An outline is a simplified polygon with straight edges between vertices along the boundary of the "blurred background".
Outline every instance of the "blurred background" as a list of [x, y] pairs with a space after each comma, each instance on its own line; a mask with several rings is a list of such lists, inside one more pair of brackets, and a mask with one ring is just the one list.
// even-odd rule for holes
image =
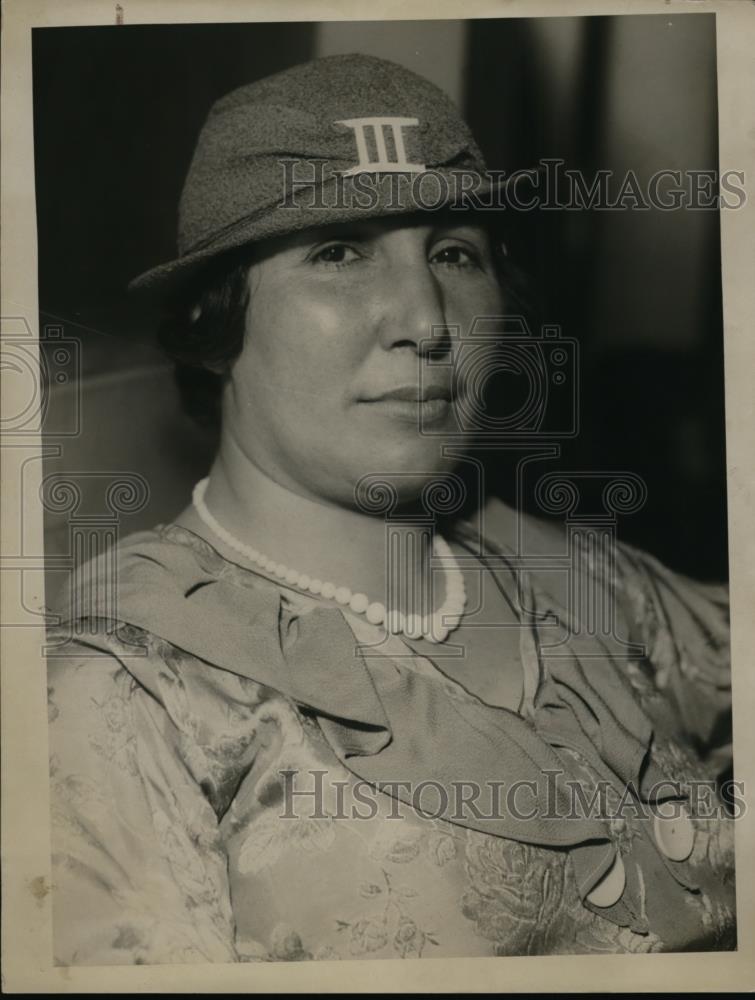
[[[186, 504], [191, 485], [208, 470], [214, 443], [181, 414], [169, 367], [152, 344], [159, 316], [128, 298], [125, 286], [134, 275], [175, 255], [176, 208], [194, 143], [211, 103], [230, 89], [318, 55], [358, 51], [398, 61], [440, 84], [463, 110], [491, 167], [511, 171], [554, 157], [590, 178], [601, 168], [622, 177], [631, 169], [642, 183], [659, 169], [718, 169], [715, 15], [688, 14], [581, 18], [84, 27], [34, 29], [33, 43], [40, 322], [49, 372], [46, 474], [79, 473], [84, 490], [75, 517], [97, 517], [103, 501], [98, 484], [119, 473], [138, 472], [148, 487], [147, 499], [120, 508], [121, 534], [168, 520]], [[702, 579], [725, 579], [727, 570], [723, 349], [718, 215], [717, 211], [537, 211], [511, 215], [509, 251], [529, 280], [533, 322], [557, 325], [579, 344], [580, 434], [563, 442], [557, 469], [635, 473], [647, 483], [648, 499], [640, 510], [619, 520], [619, 536], [654, 553], [671, 567]], [[47, 552], [69, 554], [71, 509], [60, 504], [46, 513]], [[512, 500], [510, 466], [503, 460], [493, 474], [496, 490]]]

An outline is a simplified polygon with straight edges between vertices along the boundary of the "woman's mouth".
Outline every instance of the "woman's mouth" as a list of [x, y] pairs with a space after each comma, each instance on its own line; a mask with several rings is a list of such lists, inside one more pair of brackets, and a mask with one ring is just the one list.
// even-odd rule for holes
[[419, 385], [414, 384], [395, 388], [362, 401], [391, 417], [421, 426], [427, 424], [441, 422], [447, 418], [452, 408], [452, 391], [448, 385]]

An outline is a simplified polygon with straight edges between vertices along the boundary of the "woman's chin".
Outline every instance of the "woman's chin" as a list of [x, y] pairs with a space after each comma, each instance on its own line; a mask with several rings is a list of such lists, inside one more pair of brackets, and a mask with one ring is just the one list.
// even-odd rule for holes
[[[412, 436], [372, 438], [369, 442], [339, 439], [337, 452], [329, 448], [310, 449], [307, 458], [298, 463], [299, 475], [306, 469], [306, 493], [349, 506], [355, 505], [371, 511], [374, 503], [382, 506], [381, 496], [390, 497], [390, 508], [413, 503], [427, 497], [428, 490], [433, 491], [460, 465], [464, 452], [464, 442], [453, 440], [452, 455], [444, 454], [442, 438], [417, 437], [416, 432]], [[455, 491], [464, 490], [459, 484]]]
[[409, 450], [381, 450], [363, 458], [355, 466], [351, 476], [353, 500], [358, 508], [370, 513], [389, 513], [401, 507], [412, 506], [418, 503], [429, 511], [436, 506], [438, 491], [445, 496], [449, 491], [455, 495], [464, 491], [464, 487], [459, 485], [454, 489], [448, 482], [448, 478], [458, 464], [458, 459], [442, 456], [438, 447], [431, 449], [426, 447]]
[[459, 451], [455, 447], [451, 456], [444, 454], [440, 441], [421, 439], [392, 446], [386, 443], [380, 448], [371, 449], [369, 453], [362, 456], [358, 464], [365, 474], [394, 474], [403, 480], [416, 482], [420, 487], [431, 477], [450, 472], [458, 463], [460, 459]]

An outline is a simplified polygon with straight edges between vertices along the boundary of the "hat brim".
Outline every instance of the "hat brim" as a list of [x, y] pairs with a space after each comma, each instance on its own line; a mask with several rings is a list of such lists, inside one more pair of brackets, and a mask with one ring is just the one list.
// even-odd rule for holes
[[511, 205], [510, 192], [529, 172], [487, 178], [478, 186], [457, 191], [460, 186], [453, 178], [454, 171], [432, 171], [449, 179], [447, 197], [440, 196], [434, 199], [413, 184], [379, 183], [373, 189], [377, 194], [370, 203], [359, 202], [357, 197], [345, 198], [342, 204], [310, 204], [282, 205], [278, 202], [228, 226], [205, 245], [144, 272], [129, 283], [129, 291], [143, 297], [163, 300], [180, 296], [190, 290], [192, 284], [210, 264], [241, 248], [270, 239], [332, 224], [420, 212], [430, 215], [434, 211], [470, 211], [486, 216], [500, 217]]

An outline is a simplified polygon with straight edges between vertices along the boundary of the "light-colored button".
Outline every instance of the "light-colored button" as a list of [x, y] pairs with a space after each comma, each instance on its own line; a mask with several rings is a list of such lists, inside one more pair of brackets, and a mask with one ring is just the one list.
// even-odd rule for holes
[[626, 873], [621, 856], [617, 853], [611, 867], [608, 871], [587, 896], [587, 900], [596, 906], [605, 908], [614, 905], [621, 897], [626, 884]]
[[686, 860], [691, 854], [694, 846], [695, 831], [692, 823], [686, 812], [682, 811], [677, 815], [672, 817], [654, 816], [654, 835], [659, 848], [668, 859], [678, 862]]

